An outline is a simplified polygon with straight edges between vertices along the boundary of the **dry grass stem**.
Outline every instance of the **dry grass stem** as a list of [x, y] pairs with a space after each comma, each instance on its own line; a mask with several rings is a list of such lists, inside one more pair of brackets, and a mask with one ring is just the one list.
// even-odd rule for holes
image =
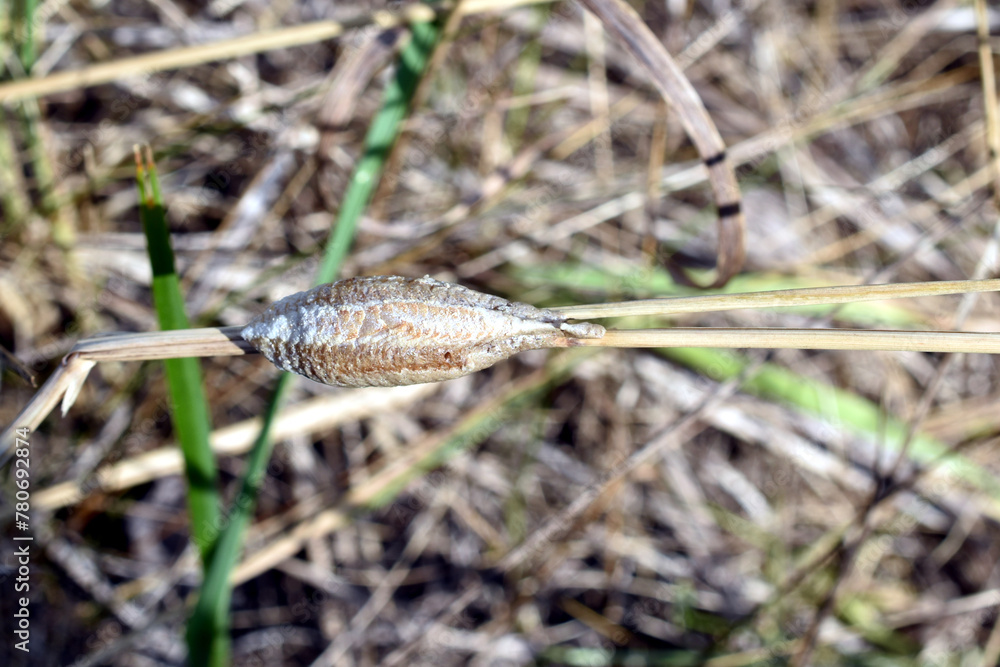
[[897, 331], [881, 331], [850, 329], [821, 329], [735, 328], [680, 327], [670, 329], [608, 330], [601, 339], [572, 339], [572, 345], [592, 347], [636, 348], [683, 347], [856, 350], [981, 353], [986, 354], [1000, 354], [1000, 333]]
[[[455, 3], [445, 1], [433, 5], [417, 4], [406, 5], [397, 12], [380, 11], [349, 21], [320, 21], [255, 33], [243, 37], [141, 55], [92, 65], [83, 69], [57, 72], [38, 79], [22, 79], [0, 85], [0, 103], [19, 101], [92, 86], [134, 76], [148, 76], [153, 73], [333, 39], [339, 37], [348, 31], [373, 24], [383, 29], [405, 24], [430, 21], [439, 13], [448, 11]], [[469, 0], [463, 3], [462, 11], [465, 15], [551, 1], [545, 0]]]
[[139, 333], [112, 333], [81, 340], [69, 354], [86, 360], [101, 361], [130, 361], [167, 359], [191, 357], [237, 356], [253, 352], [253, 348], [240, 337], [241, 327], [207, 328]]
[[[862, 350], [987, 353], [1000, 354], [1000, 335], [994, 333], [747, 328], [674, 328], [637, 330], [611, 330], [599, 339], [567, 338], [567, 345], [617, 348], [678, 347]], [[62, 398], [64, 415], [73, 402], [93, 363], [100, 361], [135, 361], [191, 357], [238, 356], [255, 350], [240, 336], [241, 326], [144, 333], [113, 333], [82, 340], [70, 352], [60, 369], [39, 391], [0, 437], [0, 453], [5, 452], [13, 440], [15, 425], [36, 428]], [[833, 304], [993, 291], [1000, 290], [1000, 279], [987, 280], [811, 288], [725, 295], [715, 295], [555, 308], [550, 309], [569, 318], [582, 319], [643, 315], [666, 315], [736, 309]]]
[[749, 293], [710, 295], [640, 300], [617, 303], [554, 307], [550, 309], [572, 319], [592, 319], [646, 315], [657, 316], [751, 308], [765, 308], [841, 304], [892, 299], [1000, 291], [1000, 279], [972, 280], [874, 285], [840, 286], [796, 289]]
[[241, 327], [225, 327], [139, 333], [112, 333], [85, 339], [76, 344], [60, 365], [0, 436], [0, 459], [5, 460], [17, 428], [27, 427], [34, 431], [62, 398], [62, 412], [64, 416], [75, 400], [89, 372], [97, 362], [116, 361], [134, 361], [179, 358], [241, 355], [254, 351], [239, 334]]

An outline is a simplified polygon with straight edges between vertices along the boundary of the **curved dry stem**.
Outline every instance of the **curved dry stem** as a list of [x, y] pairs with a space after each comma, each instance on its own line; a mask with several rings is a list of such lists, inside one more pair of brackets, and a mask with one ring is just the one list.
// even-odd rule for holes
[[[677, 111], [679, 120], [701, 156], [708, 175], [718, 209], [717, 276], [710, 286], [721, 287], [741, 269], [745, 258], [745, 220], [741, 208], [741, 194], [732, 164], [727, 158], [725, 143], [694, 87], [657, 37], [630, 5], [623, 0], [578, 0], [582, 5], [600, 19], [606, 28], [638, 61], [668, 104]], [[692, 286], [697, 286], [696, 282], [672, 261], [668, 260], [668, 266], [676, 278]]]

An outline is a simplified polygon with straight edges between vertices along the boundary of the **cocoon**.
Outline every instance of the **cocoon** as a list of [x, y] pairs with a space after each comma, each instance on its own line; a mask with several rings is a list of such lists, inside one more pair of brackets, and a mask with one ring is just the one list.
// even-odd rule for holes
[[242, 330], [242, 337], [278, 367], [326, 384], [353, 387], [406, 385], [447, 380], [481, 370], [522, 350], [572, 346], [575, 339], [603, 337], [605, 328], [591, 323], [570, 324], [556, 313], [426, 277], [415, 279], [396, 276], [353, 277], [298, 293], [275, 302]]

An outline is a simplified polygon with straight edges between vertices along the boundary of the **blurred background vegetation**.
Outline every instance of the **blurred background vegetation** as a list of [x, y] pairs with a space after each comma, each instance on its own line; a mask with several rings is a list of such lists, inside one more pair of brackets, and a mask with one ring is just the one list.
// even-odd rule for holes
[[[448, 384], [348, 391], [296, 380], [274, 425], [276, 441], [235, 578], [230, 617], [233, 664], [438, 665], [750, 665], [754, 664], [995, 665], [1000, 654], [1000, 461], [1000, 369], [993, 357], [871, 352], [600, 351], [534, 352]], [[78, 338], [104, 331], [152, 331], [159, 327], [135, 184], [134, 143], [153, 148], [187, 316], [194, 326], [241, 325], [272, 300], [313, 285], [372, 123], [396, 74], [411, 31], [363, 19], [401, 3], [121, 0], [51, 1], [0, 4], [0, 116], [0, 343], [44, 379]], [[740, 178], [748, 224], [748, 265], [727, 291], [836, 284], [958, 279], [997, 273], [997, 156], [988, 152], [987, 109], [997, 107], [983, 64], [1000, 45], [1000, 11], [954, 0], [666, 1], [632, 4], [684, 68], [722, 134]], [[715, 211], [700, 161], [674, 115], [630, 57], [574, 2], [522, 4], [475, 0], [461, 16], [440, 11], [438, 44], [338, 275], [427, 274], [541, 306], [685, 293], [661, 267], [666, 252], [708, 269], [715, 256]], [[25, 663], [3, 621], [6, 664], [182, 664], [185, 620], [201, 581], [163, 363], [99, 364], [67, 417], [52, 416], [32, 438], [33, 531], [32, 655]], [[201, 361], [224, 526], [277, 373], [264, 359], [254, 356]], [[673, 318], [670, 323], [727, 326], [865, 326], [998, 330], [1000, 298], [984, 295], [834, 308], [744, 311]], [[354, 23], [335, 39], [324, 33], [289, 47], [176, 64], [178, 49], [328, 20]], [[0, 618], [14, 611], [11, 481], [4, 480]], [[16, 93], [16, 81], [86, 68], [109, 63], [111, 78], [91, 86], [72, 80], [37, 94]], [[9, 372], [3, 378], [0, 422], [9, 423], [35, 390]], [[647, 444], [659, 455], [624, 475], [616, 467]]]

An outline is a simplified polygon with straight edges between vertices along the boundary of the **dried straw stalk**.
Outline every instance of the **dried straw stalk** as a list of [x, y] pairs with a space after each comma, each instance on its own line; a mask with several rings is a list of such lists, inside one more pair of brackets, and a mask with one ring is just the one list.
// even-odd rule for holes
[[[601, 337], [567, 338], [564, 346], [589, 346], [631, 348], [660, 347], [772, 348], [984, 353], [1000, 354], [1000, 333], [937, 331], [887, 331], [838, 329], [718, 328], [692, 328], [608, 330]], [[133, 361], [176, 358], [243, 355], [256, 351], [241, 336], [241, 326], [146, 333], [112, 333], [78, 341], [59, 367], [0, 437], [0, 456], [4, 456], [14, 439], [15, 429], [25, 427], [34, 430], [61, 400], [63, 415], [74, 402], [91, 368], [100, 361]], [[738, 294], [656, 299], [548, 309], [568, 319], [616, 317], [638, 315], [665, 315], [733, 309], [835, 304], [901, 298], [1000, 291], [1000, 279], [813, 288]]]

